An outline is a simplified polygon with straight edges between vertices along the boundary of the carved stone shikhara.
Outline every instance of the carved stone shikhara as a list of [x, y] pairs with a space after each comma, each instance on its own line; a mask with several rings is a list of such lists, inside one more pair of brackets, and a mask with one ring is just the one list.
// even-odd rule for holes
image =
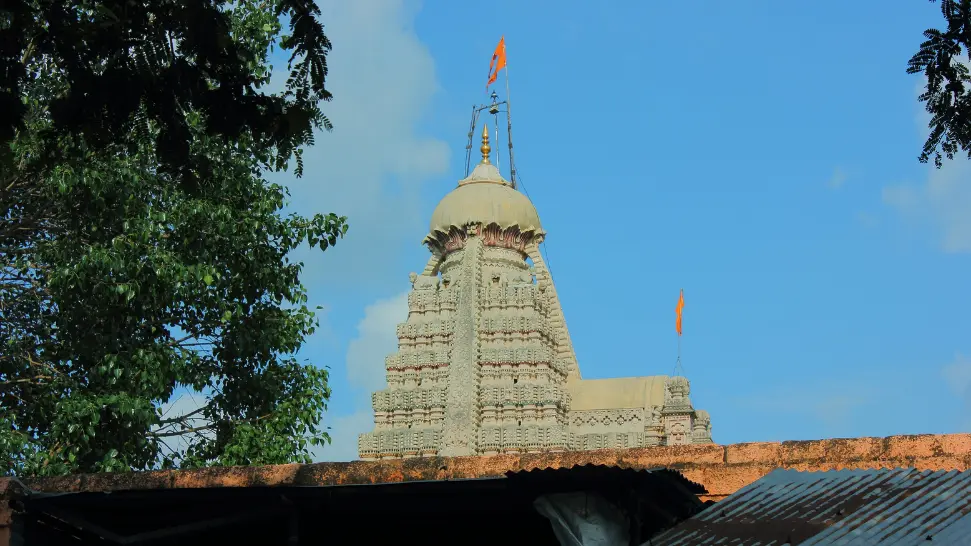
[[712, 442], [709, 413], [692, 409], [687, 378], [659, 376], [583, 381], [555, 287], [538, 247], [545, 235], [534, 206], [485, 159], [436, 207], [426, 241], [432, 256], [421, 274], [411, 273], [408, 319], [397, 327], [399, 350], [386, 358], [388, 388], [372, 394], [375, 429], [359, 437], [359, 457], [366, 460], [428, 456], [457, 456], [623, 448]]

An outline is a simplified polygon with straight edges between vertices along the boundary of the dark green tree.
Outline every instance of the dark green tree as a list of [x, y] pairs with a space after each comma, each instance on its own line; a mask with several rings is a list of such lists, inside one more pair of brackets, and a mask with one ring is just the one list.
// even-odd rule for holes
[[941, 10], [946, 22], [945, 30], [931, 29], [924, 31], [925, 40], [920, 46], [920, 50], [909, 60], [907, 72], [912, 74], [923, 73], [927, 79], [926, 89], [919, 97], [932, 117], [929, 126], [930, 132], [919, 158], [921, 162], [926, 162], [933, 156], [936, 167], [941, 168], [943, 156], [952, 160], [957, 153], [966, 152], [971, 159], [971, 79], [966, 61], [971, 60], [971, 0], [941, 0]]
[[[214, 0], [4, 0], [0, 14], [0, 159], [10, 159], [5, 146], [25, 124], [29, 110], [21, 98], [37, 77], [36, 64], [40, 58], [63, 76], [66, 85], [46, 100], [51, 122], [42, 135], [47, 140], [44, 152], [57, 158], [76, 149], [59, 146], [58, 136], [83, 134], [88, 150], [114, 145], [136, 131], [147, 134], [149, 122], [154, 124], [155, 149], [161, 166], [192, 188], [208, 170], [206, 158], [192, 153], [188, 112], [204, 113], [198, 123], [203, 132], [233, 141], [245, 133], [269, 154], [274, 166], [280, 169], [295, 155], [300, 169], [300, 146], [313, 142], [313, 128], [331, 126], [320, 110], [319, 103], [331, 98], [324, 85], [327, 72], [326, 55], [331, 46], [318, 19], [320, 12], [313, 0], [266, 0], [243, 3]], [[250, 24], [258, 18], [277, 30], [280, 18], [288, 21], [290, 33], [278, 42], [290, 54], [286, 92], [275, 96], [258, 91], [264, 80], [265, 51], [275, 43], [278, 31], [269, 36], [256, 36], [253, 29], [240, 28], [239, 12], [249, 12]]]
[[[325, 249], [346, 233], [345, 219], [331, 214], [309, 218], [284, 213], [287, 191], [264, 180], [266, 169], [285, 168], [318, 127], [330, 128], [318, 105], [329, 96], [324, 89], [326, 42], [314, 3], [292, 0], [72, 2], [15, 2], [0, 7], [2, 111], [15, 113], [0, 129], [0, 289], [0, 473], [35, 475], [213, 465], [266, 464], [308, 460], [309, 447], [328, 440], [320, 419], [329, 397], [326, 370], [293, 357], [316, 323], [299, 278], [302, 266], [287, 259], [292, 249], [305, 244]], [[293, 51], [286, 90], [275, 96], [262, 91], [270, 78], [269, 53], [277, 45]], [[162, 411], [179, 388], [205, 392], [205, 404], [179, 413]], [[282, 22], [289, 21], [291, 36], [281, 37]]]

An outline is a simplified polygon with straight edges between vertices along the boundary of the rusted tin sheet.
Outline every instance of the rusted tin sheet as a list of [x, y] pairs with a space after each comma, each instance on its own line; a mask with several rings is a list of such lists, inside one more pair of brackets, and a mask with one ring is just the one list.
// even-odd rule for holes
[[734, 546], [803, 546], [834, 545], [859, 546], [872, 544], [891, 545], [909, 545], [931, 542], [939, 544], [971, 544], [971, 471], [921, 471], [914, 469], [880, 469], [876, 470], [845, 470], [822, 472], [802, 472], [791, 470], [776, 470], [673, 528], [652, 539], [652, 546], [669, 546], [711, 544], [730, 544]]

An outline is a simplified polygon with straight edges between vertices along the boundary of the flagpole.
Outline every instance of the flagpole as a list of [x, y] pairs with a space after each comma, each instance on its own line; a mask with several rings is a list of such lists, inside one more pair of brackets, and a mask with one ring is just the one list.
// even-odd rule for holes
[[677, 356], [676, 363], [674, 371], [674, 375], [677, 376], [678, 374], [678, 370], [682, 368], [681, 359], [681, 334], [678, 334], [677, 349]]
[[[510, 178], [513, 188], [517, 188], [516, 176], [516, 172], [513, 154], [512, 127], [511, 118], [511, 101], [508, 71], [508, 57], [506, 58], [505, 75], [505, 79], [507, 95], [506, 101], [507, 109], [507, 135], [509, 155], [510, 173]], [[505, 54], [505, 44], [503, 41], [503, 50]]]
[[674, 375], [677, 376], [679, 368], [683, 375], [683, 367], [681, 362], [682, 350], [682, 337], [681, 330], [682, 330], [680, 321], [683, 321], [683, 312], [681, 309], [681, 303], [683, 296], [683, 287], [679, 292], [678, 317], [679, 322], [677, 336], [677, 357], [674, 371]]
[[500, 155], [498, 152], [499, 137], [498, 120], [498, 112], [494, 114], [495, 124], [495, 139], [497, 148], [496, 165], [497, 169], [501, 169]]
[[[683, 366], [681, 362], [682, 350], [682, 335], [679, 331], [678, 342], [678, 361], [677, 359], [678, 366], [683, 376]], [[679, 302], [683, 297], [683, 287], [679, 291]], [[683, 310], [682, 312], [682, 331], [683, 329]]]

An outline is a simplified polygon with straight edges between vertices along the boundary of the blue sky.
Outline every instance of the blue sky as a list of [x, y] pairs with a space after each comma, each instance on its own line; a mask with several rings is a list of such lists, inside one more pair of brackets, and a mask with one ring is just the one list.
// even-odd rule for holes
[[695, 407], [710, 411], [717, 443], [963, 431], [971, 426], [971, 173], [964, 159], [937, 171], [917, 161], [928, 121], [916, 99], [922, 78], [905, 74], [906, 63], [927, 27], [941, 26], [940, 6], [925, 1], [699, 2], [572, 1], [496, 2], [337, 0], [321, 5], [331, 41], [329, 86], [336, 97], [326, 108], [336, 127], [307, 152], [306, 177], [274, 176], [291, 187], [294, 209], [302, 213], [335, 212], [349, 216], [349, 237], [327, 253], [301, 256], [312, 303], [325, 306], [322, 330], [309, 341], [301, 356], [332, 369], [333, 401], [325, 421], [333, 427], [334, 445], [318, 454], [324, 460], [354, 458], [357, 433], [370, 430], [369, 391], [382, 385], [383, 357], [395, 348], [394, 325], [404, 320], [408, 273], [422, 270], [429, 254], [420, 244], [434, 206], [464, 173], [464, 149], [471, 104], [484, 102], [487, 65], [500, 34], [507, 36], [517, 168], [548, 232], [547, 252], [584, 378], [671, 374], [678, 349], [673, 314], [679, 288], [685, 289], [683, 360]]

